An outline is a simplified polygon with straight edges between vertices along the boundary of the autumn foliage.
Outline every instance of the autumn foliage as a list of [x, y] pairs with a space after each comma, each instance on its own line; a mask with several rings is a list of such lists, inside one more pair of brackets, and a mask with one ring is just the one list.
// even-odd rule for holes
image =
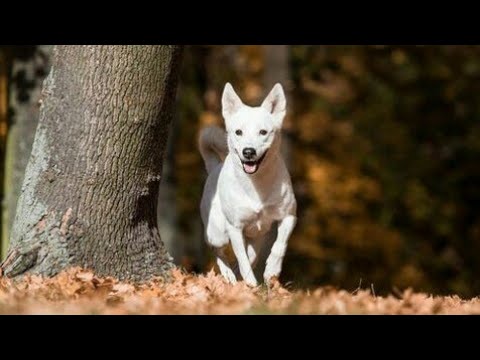
[[374, 294], [374, 290], [356, 290], [351, 293], [330, 288], [320, 288], [307, 291], [290, 291], [278, 285], [270, 289], [263, 287], [252, 289], [241, 283], [230, 285], [212, 271], [200, 276], [189, 275], [178, 270], [173, 271], [169, 281], [157, 280], [144, 285], [135, 285], [119, 282], [112, 278], [100, 278], [85, 270], [75, 268], [61, 273], [50, 280], [35, 276], [27, 276], [18, 281], [0, 278], [0, 314], [244, 314], [480, 314], [480, 298], [464, 301], [457, 296], [451, 297], [434, 297], [416, 293], [409, 290], [395, 296], [381, 297]]

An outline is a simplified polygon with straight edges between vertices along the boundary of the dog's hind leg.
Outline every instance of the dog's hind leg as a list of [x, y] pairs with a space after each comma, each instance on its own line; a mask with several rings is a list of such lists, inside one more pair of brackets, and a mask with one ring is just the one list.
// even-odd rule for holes
[[276, 237], [276, 229], [272, 227], [272, 230], [263, 236], [259, 238], [253, 240], [249, 239], [247, 242], [247, 255], [250, 261], [254, 274], [257, 279], [261, 279], [265, 269], [266, 255], [268, 251], [271, 247]]
[[237, 280], [236, 276], [234, 272], [229, 265], [229, 262], [227, 257], [225, 253], [226, 247], [221, 247], [223, 248], [215, 248], [215, 251], [217, 259], [217, 264], [222, 275], [228, 281], [233, 284], [237, 282]]
[[255, 268], [258, 262], [260, 253], [262, 250], [264, 244], [263, 243], [262, 239], [255, 239], [257, 240], [250, 241], [248, 242], [247, 247], [247, 255], [251, 264], [252, 268]]

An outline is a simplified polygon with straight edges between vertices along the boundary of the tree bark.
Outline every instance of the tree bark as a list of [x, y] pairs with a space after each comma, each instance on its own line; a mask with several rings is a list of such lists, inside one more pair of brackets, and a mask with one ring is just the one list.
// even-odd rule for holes
[[98, 274], [139, 281], [163, 274], [172, 267], [171, 260], [161, 241], [156, 222], [157, 199], [162, 167], [162, 161], [174, 104], [181, 52], [181, 46], [55, 46], [51, 71], [45, 82], [42, 95], [39, 124], [35, 137], [32, 153], [26, 172], [12, 233], [10, 251], [2, 266], [3, 272], [10, 277], [27, 272], [51, 276], [70, 266], [80, 266], [92, 269]]
[[10, 115], [5, 158], [4, 191], [2, 235], [3, 243], [3, 254], [5, 254], [8, 246], [9, 233], [12, 227], [18, 201], [25, 171], [31, 152], [39, 115], [39, 102], [43, 81], [48, 73], [50, 65], [51, 45], [12, 46], [11, 53], [12, 58], [11, 65], [11, 76], [9, 88], [10, 95], [9, 100]]

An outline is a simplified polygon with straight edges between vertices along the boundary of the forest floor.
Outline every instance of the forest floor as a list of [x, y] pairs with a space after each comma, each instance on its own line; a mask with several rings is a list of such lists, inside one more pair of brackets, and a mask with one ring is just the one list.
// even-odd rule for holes
[[0, 277], [0, 314], [480, 314], [480, 298], [463, 300], [456, 296], [450, 297], [433, 297], [408, 290], [397, 296], [380, 297], [373, 294], [368, 290], [357, 290], [352, 293], [327, 287], [306, 291], [290, 291], [277, 284], [270, 289], [265, 287], [249, 288], [243, 283], [230, 285], [212, 271], [207, 274], [198, 276], [184, 273], [177, 269], [172, 272], [171, 281], [153, 281], [148, 284], [137, 286], [116, 281], [112, 278], [99, 278], [91, 272], [76, 268], [64, 272], [51, 279], [46, 279], [36, 276], [26, 276], [20, 282]]

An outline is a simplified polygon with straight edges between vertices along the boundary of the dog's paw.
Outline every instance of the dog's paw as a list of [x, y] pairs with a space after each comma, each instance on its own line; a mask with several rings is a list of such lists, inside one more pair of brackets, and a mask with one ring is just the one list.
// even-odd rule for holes
[[251, 287], [257, 287], [258, 285], [258, 283], [256, 279], [254, 278], [250, 279], [246, 279], [244, 280], [247, 285]]
[[276, 289], [281, 288], [281, 285], [279, 280], [277, 276], [273, 276], [266, 280], [265, 281], [266, 286], [267, 284], [268, 289]]
[[231, 269], [225, 269], [222, 273], [223, 277], [230, 283], [233, 284], [237, 283], [237, 279], [234, 273]]
[[229, 272], [229, 273], [224, 275], [224, 277], [228, 282], [232, 284], [236, 284], [237, 282], [237, 280], [233, 272]]
[[238, 281], [237, 280], [235, 273], [230, 268], [225, 265], [221, 263], [219, 266], [220, 272], [222, 275], [229, 283], [234, 284]]
[[281, 272], [282, 263], [282, 259], [275, 258], [273, 259], [269, 258], [267, 261], [265, 270], [264, 275], [264, 280], [266, 284], [269, 284], [274, 278], [278, 278]]

